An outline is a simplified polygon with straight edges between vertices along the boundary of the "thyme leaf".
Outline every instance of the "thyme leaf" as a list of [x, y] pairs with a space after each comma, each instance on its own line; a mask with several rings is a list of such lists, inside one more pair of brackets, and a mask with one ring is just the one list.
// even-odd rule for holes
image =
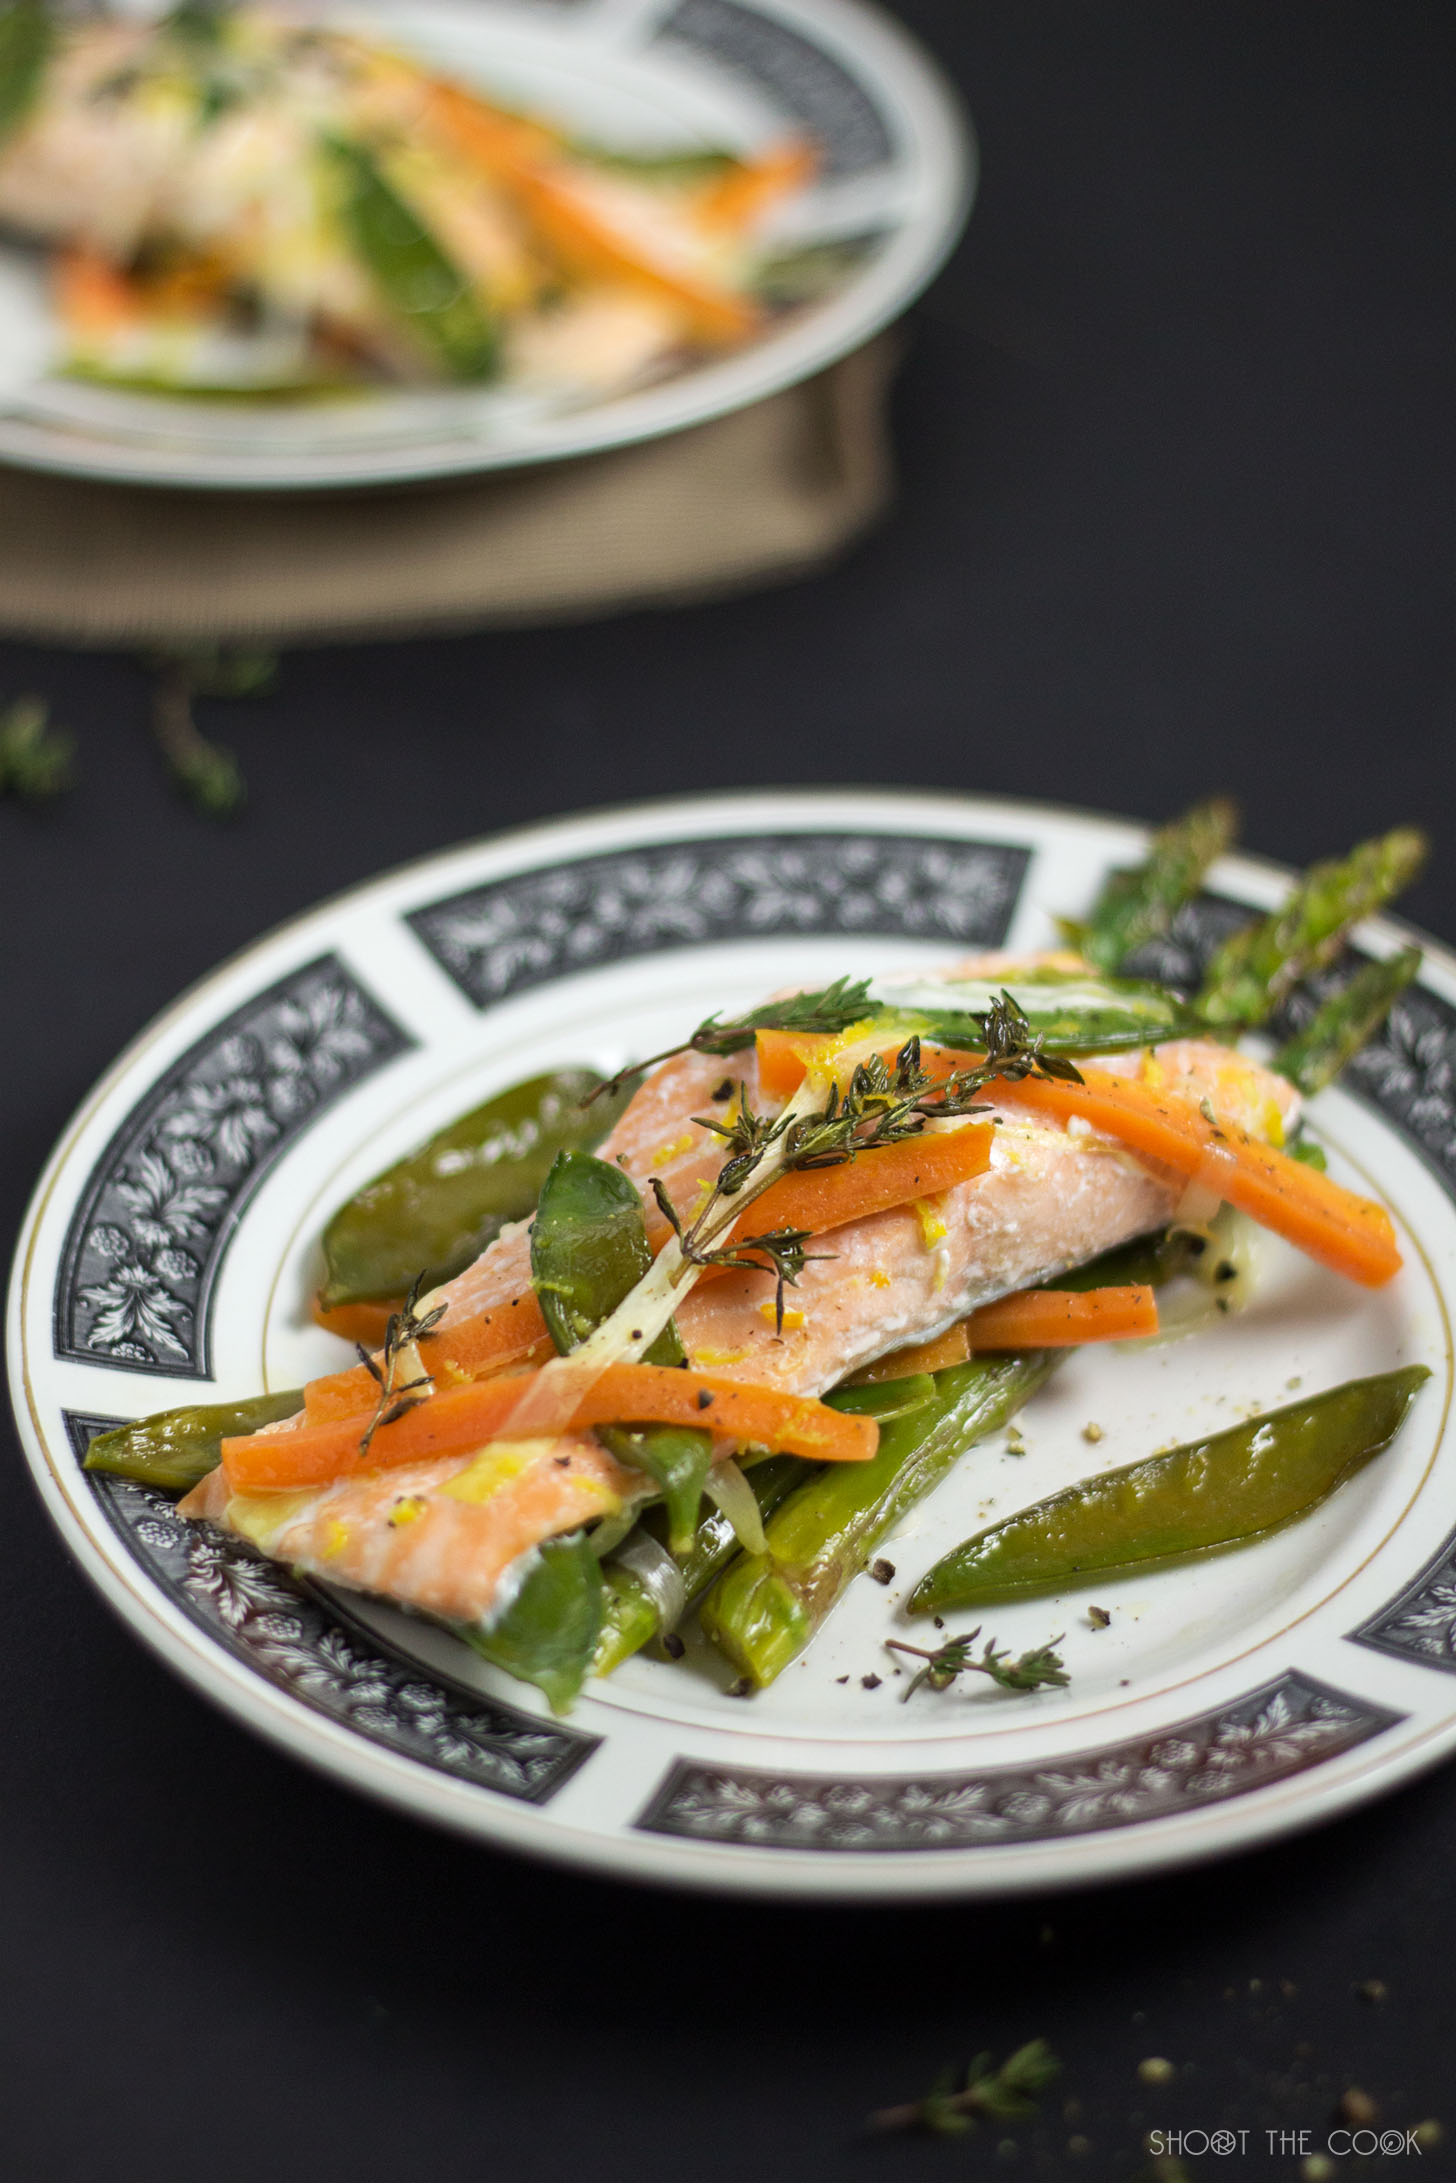
[[442, 1303], [421, 1316], [416, 1309], [424, 1274], [415, 1277], [403, 1309], [389, 1315], [381, 1357], [378, 1361], [360, 1344], [357, 1352], [379, 1388], [375, 1410], [359, 1444], [361, 1457], [368, 1455], [375, 1434], [381, 1426], [393, 1425], [427, 1399], [434, 1386], [430, 1375], [421, 1371], [409, 1380], [399, 1380], [400, 1370], [420, 1365], [416, 1344], [440, 1322], [448, 1307]]
[[49, 710], [45, 701], [33, 695], [16, 699], [0, 713], [0, 794], [12, 793], [31, 805], [53, 800], [72, 785], [74, 739], [49, 725]]
[[1071, 1681], [1055, 1648], [1062, 1642], [1063, 1634], [1016, 1658], [1006, 1649], [998, 1649], [992, 1639], [987, 1640], [980, 1658], [974, 1657], [973, 1648], [982, 1631], [979, 1625], [967, 1633], [952, 1638], [933, 1650], [892, 1639], [885, 1641], [888, 1649], [919, 1658], [926, 1664], [915, 1675], [903, 1695], [906, 1703], [923, 1684], [937, 1691], [945, 1691], [962, 1674], [968, 1671], [985, 1674], [1002, 1689], [1026, 1693], [1043, 1686], [1064, 1687]]
[[807, 1254], [803, 1248], [813, 1232], [790, 1227], [736, 1239], [729, 1246], [713, 1250], [694, 1240], [693, 1231], [685, 1231], [681, 1219], [659, 1178], [650, 1181], [658, 1205], [677, 1236], [685, 1257], [691, 1264], [774, 1272], [777, 1277], [775, 1295], [776, 1333], [782, 1335], [785, 1284], [795, 1285], [806, 1264], [815, 1260], [835, 1257], [831, 1253]]
[[1012, 2053], [998, 2068], [993, 2068], [989, 2050], [975, 2057], [960, 2076], [953, 2067], [942, 2073], [924, 2099], [876, 2111], [868, 2119], [870, 2128], [877, 2130], [925, 2129], [942, 2135], [965, 2133], [981, 2117], [1007, 2121], [1021, 2119], [1034, 2112], [1040, 2097], [1061, 2073], [1058, 2059], [1045, 2039], [1034, 2039]]

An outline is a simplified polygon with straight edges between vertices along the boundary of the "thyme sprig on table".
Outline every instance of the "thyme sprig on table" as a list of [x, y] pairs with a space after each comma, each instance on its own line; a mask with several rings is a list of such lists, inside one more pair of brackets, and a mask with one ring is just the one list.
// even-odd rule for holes
[[643, 1060], [626, 1065], [616, 1076], [593, 1090], [582, 1104], [587, 1105], [605, 1095], [613, 1095], [628, 1078], [689, 1050], [724, 1059], [751, 1046], [758, 1030], [794, 1032], [804, 1035], [836, 1035], [873, 1012], [868, 979], [851, 983], [842, 977], [823, 990], [802, 992], [761, 1006], [725, 1023], [715, 1014], [702, 1022], [687, 1040]]
[[[356, 1344], [357, 1354], [378, 1387], [377, 1405], [359, 1444], [361, 1455], [367, 1456], [377, 1429], [394, 1423], [426, 1400], [434, 1385], [430, 1376], [421, 1369], [416, 1344], [442, 1320], [448, 1307], [442, 1303], [421, 1316], [416, 1309], [424, 1275], [417, 1275], [402, 1309], [390, 1314], [379, 1360], [362, 1344]], [[401, 1370], [414, 1370], [415, 1377], [402, 1381], [398, 1377]]]
[[944, 2136], [967, 2132], [980, 2117], [1013, 2122], [1033, 2113], [1041, 2096], [1060, 2074], [1059, 2061], [1045, 2039], [1034, 2039], [1015, 2051], [995, 2070], [989, 2050], [973, 2058], [962, 2077], [952, 2068], [943, 2073], [924, 2099], [875, 2111], [868, 2120], [870, 2128], [883, 2131], [922, 2128]]
[[74, 744], [69, 734], [50, 726], [47, 701], [35, 696], [24, 696], [0, 710], [0, 794], [13, 794], [29, 805], [52, 801], [72, 785]]
[[982, 1631], [979, 1625], [963, 1635], [949, 1639], [937, 1649], [927, 1649], [894, 1639], [886, 1640], [888, 1649], [917, 1657], [925, 1663], [902, 1695], [907, 1702], [923, 1684], [942, 1692], [967, 1670], [986, 1675], [1002, 1689], [1026, 1693], [1044, 1686], [1064, 1687], [1071, 1681], [1055, 1648], [1062, 1642], [1063, 1634], [1016, 1658], [1006, 1649], [1000, 1649], [988, 1638], [980, 1658], [975, 1658], [972, 1650]]

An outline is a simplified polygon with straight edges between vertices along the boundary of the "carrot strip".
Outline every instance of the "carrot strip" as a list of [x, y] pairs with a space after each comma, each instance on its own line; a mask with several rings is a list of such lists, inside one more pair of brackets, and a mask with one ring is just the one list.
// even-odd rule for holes
[[1368, 1286], [1379, 1286], [1393, 1277], [1403, 1262], [1386, 1209], [1255, 1138], [1231, 1122], [1213, 1122], [1191, 1101], [1103, 1071], [1088, 1068], [1080, 1085], [1031, 1078], [988, 1088], [988, 1098], [1003, 1097], [1063, 1120], [1077, 1115], [1133, 1152], [1196, 1181], [1338, 1273]]
[[356, 1302], [331, 1308], [323, 1307], [316, 1295], [310, 1308], [314, 1322], [327, 1331], [351, 1342], [358, 1342], [375, 1349], [384, 1343], [389, 1316], [403, 1305], [404, 1299]]
[[[971, 1122], [954, 1131], [926, 1133], [827, 1169], [784, 1176], [747, 1209], [755, 1234], [789, 1226], [820, 1234], [919, 1197], [933, 1195], [979, 1176], [990, 1166], [992, 1126]], [[421, 1345], [421, 1358], [437, 1381], [472, 1379], [519, 1364], [544, 1362], [553, 1349], [534, 1293], [526, 1292], [508, 1305], [444, 1328]], [[306, 1392], [305, 1409], [309, 1421], [351, 1415], [370, 1406], [372, 1383], [362, 1365], [312, 1382]], [[392, 1304], [361, 1303], [325, 1310], [315, 1301], [312, 1315], [322, 1327], [375, 1348], [382, 1344]], [[656, 1252], [672, 1232], [654, 1206], [648, 1207], [649, 1239]], [[699, 1278], [712, 1279], [729, 1269], [708, 1266]]]
[[[445, 1326], [420, 1344], [421, 1360], [438, 1385], [473, 1380], [527, 1364], [541, 1364], [555, 1354], [535, 1292], [528, 1288], [509, 1302]], [[362, 1365], [310, 1381], [305, 1391], [305, 1418], [308, 1424], [369, 1413], [377, 1391], [372, 1377]], [[387, 1314], [388, 1306], [345, 1308], [363, 1313], [377, 1309]], [[383, 1328], [377, 1337], [361, 1336], [358, 1340], [382, 1342]], [[330, 1324], [315, 1307], [314, 1316], [323, 1324]]]
[[801, 1171], [780, 1177], [746, 1212], [743, 1225], [760, 1234], [788, 1226], [819, 1234], [979, 1177], [990, 1167], [994, 1130], [989, 1123], [968, 1122], [956, 1130], [925, 1132], [829, 1168]]
[[564, 1375], [557, 1413], [542, 1412], [539, 1376], [512, 1374], [447, 1389], [375, 1432], [366, 1455], [360, 1451], [370, 1412], [306, 1424], [287, 1434], [259, 1434], [223, 1440], [222, 1456], [226, 1479], [235, 1494], [319, 1486], [356, 1473], [378, 1471], [478, 1449], [500, 1433], [524, 1399], [536, 1398], [532, 1405], [531, 1438], [611, 1423], [666, 1424], [704, 1428], [741, 1446], [760, 1446], [821, 1461], [866, 1461], [875, 1453], [879, 1431], [873, 1420], [836, 1412], [817, 1400], [681, 1369], [617, 1362], [584, 1384]]
[[1077, 1293], [1038, 1289], [1018, 1292], [978, 1309], [932, 1340], [891, 1352], [855, 1376], [854, 1384], [874, 1384], [942, 1370], [967, 1362], [974, 1353], [988, 1350], [1063, 1347], [1156, 1335], [1159, 1325], [1154, 1291], [1146, 1285], [1126, 1285]]
[[727, 231], [743, 231], [757, 221], [779, 198], [808, 182], [819, 164], [815, 149], [801, 141], [790, 141], [771, 150], [755, 162], [737, 165], [703, 190], [698, 200], [698, 216], [706, 223]]
[[1135, 1284], [1078, 1292], [1028, 1290], [1004, 1297], [975, 1311], [962, 1324], [969, 1351], [1079, 1346], [1088, 1343], [1156, 1336], [1159, 1326], [1156, 1299], [1151, 1286]]
[[529, 125], [496, 111], [452, 84], [433, 82], [425, 116], [462, 156], [470, 158], [514, 194], [530, 219], [563, 260], [590, 278], [626, 281], [666, 298], [681, 309], [696, 335], [707, 342], [733, 343], [756, 331], [760, 315], [753, 302], [686, 265], [650, 255], [645, 246], [621, 229], [576, 183], [570, 165]]

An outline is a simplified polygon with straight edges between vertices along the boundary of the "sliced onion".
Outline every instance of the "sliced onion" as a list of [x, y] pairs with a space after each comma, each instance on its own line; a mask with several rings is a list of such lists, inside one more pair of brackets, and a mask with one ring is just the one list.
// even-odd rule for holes
[[748, 1554], [762, 1554], [767, 1550], [761, 1512], [751, 1487], [736, 1461], [730, 1457], [714, 1462], [705, 1482], [705, 1491], [731, 1525], [740, 1546]]
[[614, 1556], [612, 1561], [629, 1570], [643, 1587], [657, 1612], [661, 1632], [668, 1633], [675, 1629], [687, 1606], [686, 1590], [679, 1565], [663, 1546], [650, 1533], [638, 1528]]

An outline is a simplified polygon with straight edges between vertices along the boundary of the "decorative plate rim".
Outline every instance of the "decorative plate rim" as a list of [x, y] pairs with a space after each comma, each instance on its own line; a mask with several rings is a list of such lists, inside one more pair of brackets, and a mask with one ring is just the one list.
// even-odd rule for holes
[[[543, 1832], [537, 1811], [492, 1798], [484, 1821], [480, 1790], [362, 1741], [220, 1653], [148, 1579], [117, 1539], [88, 1526], [47, 1449], [25, 1355], [22, 1309], [42, 1218], [85, 1128], [151, 1052], [250, 966], [260, 991], [273, 965], [302, 937], [321, 943], [328, 927], [370, 902], [408, 894], [426, 876], [437, 904], [462, 884], [551, 870], [555, 863], [697, 836], [727, 840], [773, 827], [790, 835], [846, 829], [901, 840], [947, 831], [971, 844], [976, 819], [1091, 829], [1109, 856], [1124, 854], [1146, 832], [1138, 823], [1074, 807], [950, 792], [860, 788], [756, 791], [632, 802], [522, 827], [413, 859], [283, 922], [203, 976], [141, 1030], [77, 1109], [48, 1161], [24, 1220], [13, 1269], [8, 1311], [12, 1395], [27, 1460], [65, 1544], [130, 1628], [193, 1687], [303, 1761], [402, 1810], [513, 1849], [623, 1877], [765, 1895], [889, 1900], [1022, 1892], [1106, 1880], [1229, 1854], [1357, 1808], [1456, 1751], [1456, 1706], [1443, 1721], [1401, 1714], [1389, 1703], [1399, 1683], [1366, 1635], [1398, 1602], [1346, 1634], [1377, 1667], [1340, 1677], [1335, 1695], [1386, 1719], [1362, 1733], [1386, 1738], [1374, 1765], [1360, 1760], [1360, 1742], [1309, 1774], [1273, 1781], [1221, 1806], [1211, 1835], [1208, 1807], [1164, 1814], [1147, 1823], [1105, 1828], [1069, 1863], [1065, 1838], [976, 1846], [973, 1872], [956, 1850], [844, 1850], [829, 1858], [754, 1847], [745, 1856], [717, 1842], [640, 1832], [609, 1836], [560, 1820]], [[1266, 887], [1288, 875], [1272, 860], [1239, 856], [1220, 867], [1232, 882], [1251, 877]], [[1363, 930], [1391, 946], [1416, 931], [1402, 921], [1382, 917]], [[1431, 939], [1430, 956], [1456, 991], [1456, 954]], [[913, 1754], [887, 1744], [886, 1757], [898, 1776]], [[1408, 1592], [1437, 1569], [1440, 1552], [1409, 1577]], [[682, 1765], [692, 1765], [692, 1733], [681, 1728]], [[1290, 1666], [1295, 1682], [1323, 1673]]]

